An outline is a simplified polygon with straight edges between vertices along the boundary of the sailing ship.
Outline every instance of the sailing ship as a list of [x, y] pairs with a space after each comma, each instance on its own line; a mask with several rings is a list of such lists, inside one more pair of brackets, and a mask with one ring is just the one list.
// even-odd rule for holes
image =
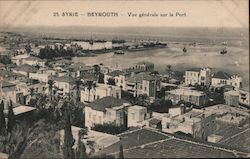
[[227, 54], [227, 51], [225, 47], [220, 53], [220, 54], [224, 55], [222, 54]]
[[187, 50], [185, 46], [182, 51], [185, 53], [187, 52]]

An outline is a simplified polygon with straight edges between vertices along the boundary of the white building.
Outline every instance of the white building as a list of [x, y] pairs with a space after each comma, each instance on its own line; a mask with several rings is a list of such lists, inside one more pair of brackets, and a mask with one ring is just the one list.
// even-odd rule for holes
[[81, 46], [83, 50], [97, 50], [108, 49], [112, 49], [112, 42], [104, 41], [96, 42], [95, 40], [93, 43], [89, 41], [75, 41], [71, 43], [74, 44], [78, 44], [76, 45]]
[[137, 96], [145, 94], [148, 96], [154, 98], [156, 97], [156, 93], [160, 88], [160, 78], [157, 76], [150, 75], [148, 72], [143, 72], [136, 74], [132, 75], [126, 79], [126, 84], [125, 91], [126, 89], [129, 93], [133, 94], [134, 97], [139, 97]]
[[[12, 100], [12, 102], [16, 103], [16, 84], [5, 81], [2, 81], [1, 79], [0, 84], [0, 99], [2, 99], [6, 101], [10, 100], [8, 99]], [[5, 102], [5, 108], [7, 104]]]
[[54, 86], [57, 87], [59, 89], [58, 93], [60, 94], [64, 94], [63, 95], [71, 93], [72, 90], [75, 84], [75, 81], [77, 81], [73, 78], [69, 76], [61, 76], [63, 77], [58, 77], [54, 78], [54, 83], [55, 81]]
[[109, 79], [113, 79], [115, 83], [115, 85], [120, 87], [124, 89], [126, 86], [126, 73], [122, 71], [118, 70], [116, 70], [111, 72], [110, 72], [106, 74], [104, 74], [104, 83], [107, 84], [108, 84]]
[[193, 68], [191, 69], [190, 69], [186, 71], [185, 72], [185, 84], [188, 85], [196, 85], [194, 84], [209, 86], [211, 83], [211, 70], [208, 68], [202, 68], [204, 69], [198, 68]]
[[250, 107], [250, 103], [249, 99], [250, 95], [249, 92], [249, 88], [243, 89], [244, 88], [240, 89], [239, 93], [240, 91], [239, 100], [239, 104], [245, 106]]
[[120, 126], [125, 124], [125, 112], [124, 114], [125, 107], [130, 106], [130, 105], [127, 101], [108, 96], [97, 100], [85, 106], [85, 126], [89, 128], [93, 127], [96, 124], [102, 124], [107, 123], [116, 125]]
[[183, 105], [179, 106], [174, 106], [169, 108], [169, 112], [168, 112], [172, 117], [184, 114], [185, 112], [185, 106]]
[[[88, 154], [90, 153], [92, 148], [94, 148], [95, 152], [97, 152], [103, 149], [104, 148], [116, 143], [116, 142], [120, 141], [120, 138], [118, 136], [109, 134], [96, 131], [91, 130], [87, 130], [87, 135], [84, 135], [84, 138], [80, 139], [84, 144], [86, 149], [86, 153]], [[78, 148], [77, 147], [77, 142], [79, 139], [79, 132], [84, 129], [83, 128], [72, 126], [71, 127], [72, 135], [75, 141], [74, 145], [71, 147], [74, 149]], [[60, 130], [59, 132], [60, 136], [60, 147], [62, 147], [64, 140], [64, 130]], [[92, 142], [95, 144], [91, 145], [87, 144], [90, 142]]]
[[166, 95], [165, 99], [170, 100], [171, 100], [174, 105], [178, 103], [178, 102], [182, 100], [198, 106], [205, 106], [207, 104], [208, 100], [207, 96], [204, 92], [195, 90], [180, 88], [182, 89], [177, 89], [169, 91], [166, 91]]
[[240, 76], [236, 75], [234, 75], [232, 76], [225, 72], [220, 71], [216, 73], [215, 73], [212, 78], [212, 81], [211, 86], [216, 87], [214, 88], [219, 87], [221, 87], [226, 85], [230, 85], [234, 87], [235, 90], [239, 90], [242, 86], [242, 78]]
[[128, 127], [132, 127], [141, 126], [141, 122], [142, 122], [146, 119], [147, 113], [147, 108], [145, 107], [140, 106], [136, 105], [129, 107], [128, 110]]
[[13, 63], [17, 65], [21, 65], [22, 63], [22, 59], [24, 59], [30, 57], [30, 55], [26, 54], [23, 54], [19, 55], [11, 57], [12, 64]]
[[136, 63], [135, 67], [133, 68], [137, 70], [150, 71], [154, 71], [154, 64], [150, 62], [139, 62], [137, 63]]
[[37, 72], [33, 73], [29, 73], [29, 78], [32, 79], [39, 80], [37, 81], [48, 83], [48, 79], [49, 81], [52, 77], [52, 74], [54, 74], [49, 72], [48, 74], [46, 71], [40, 70]]
[[206, 140], [208, 135], [210, 135], [215, 129], [215, 124], [213, 123], [215, 120], [215, 115], [208, 113], [203, 112], [203, 110], [195, 109], [192, 110], [184, 114], [175, 116], [171, 116], [170, 114], [166, 115], [162, 118], [162, 130], [163, 132], [172, 133], [181, 132], [192, 135], [195, 138]]
[[31, 73], [35, 73], [39, 70], [38, 69], [32, 66], [25, 64], [23, 65], [19, 65], [19, 66], [12, 69], [14, 73], [18, 73], [23, 75], [27, 77], [29, 77], [30, 72]]
[[239, 104], [239, 95], [240, 95], [239, 91], [231, 90], [232, 91], [228, 91], [224, 93], [224, 99], [226, 104], [232, 106], [238, 106]]
[[93, 87], [89, 90], [85, 87], [81, 92], [81, 102], [85, 102], [86, 101], [91, 102], [104, 97], [111, 96], [116, 98], [119, 99], [121, 98], [121, 88], [116, 86], [107, 85], [98, 83], [95, 87]]
[[43, 60], [37, 57], [29, 56], [31, 57], [29, 57], [22, 59], [21, 65], [22, 64], [27, 64], [32, 66], [36, 66], [45, 67], [45, 62], [46, 64], [45, 60]]

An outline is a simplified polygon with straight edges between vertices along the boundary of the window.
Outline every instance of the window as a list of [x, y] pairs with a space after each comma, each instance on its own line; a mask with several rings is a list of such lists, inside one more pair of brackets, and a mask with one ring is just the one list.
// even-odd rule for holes
[[99, 122], [101, 125], [101, 116], [99, 116]]
[[166, 128], [168, 128], [169, 130], [170, 124], [168, 123], [166, 123]]
[[96, 121], [96, 115], [93, 115], [93, 121]]
[[116, 98], [119, 98], [119, 93], [116, 93]]
[[145, 87], [144, 90], [147, 91], [147, 87]]
[[91, 119], [91, 111], [89, 114], [89, 119]]
[[140, 116], [143, 116], [144, 113], [142, 112], [140, 112]]
[[135, 120], [135, 115], [136, 114], [132, 113], [131, 112], [132, 120]]
[[65, 88], [67, 89], [67, 84], [65, 84]]

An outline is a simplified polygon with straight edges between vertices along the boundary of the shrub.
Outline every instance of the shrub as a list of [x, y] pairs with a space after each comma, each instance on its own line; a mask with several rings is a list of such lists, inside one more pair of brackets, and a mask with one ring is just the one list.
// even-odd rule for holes
[[97, 131], [110, 134], [114, 135], [119, 134], [127, 130], [128, 128], [125, 126], [124, 125], [120, 126], [119, 126], [112, 124], [104, 123], [106, 124], [96, 124], [90, 129]]

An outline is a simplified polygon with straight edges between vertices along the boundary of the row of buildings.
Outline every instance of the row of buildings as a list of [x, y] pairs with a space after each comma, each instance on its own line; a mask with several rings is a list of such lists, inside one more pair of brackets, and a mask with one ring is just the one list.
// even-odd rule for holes
[[[29, 92], [23, 90], [25, 84], [31, 87], [33, 86], [39, 90], [39, 84], [41, 91], [45, 91], [49, 80], [54, 80], [54, 86], [57, 87], [59, 93], [63, 95], [71, 93], [71, 90], [75, 88], [77, 79], [83, 82], [89, 80], [94, 81], [95, 85], [87, 90], [87, 87], [81, 87], [80, 94], [82, 102], [90, 102], [105, 96], [114, 96], [121, 99], [121, 92], [125, 91], [131, 94], [135, 97], [142, 95], [146, 95], [153, 100], [157, 97], [157, 93], [167, 84], [162, 81], [163, 76], [160, 74], [151, 74], [154, 70], [154, 64], [147, 62], [141, 62], [132, 67], [125, 69], [117, 69], [106, 66], [100, 65], [97, 66], [104, 75], [103, 84], [98, 83], [98, 75], [95, 75], [96, 68], [94, 67], [79, 63], [74, 64], [70, 61], [64, 60], [55, 61], [50, 63], [51, 67], [44, 66], [46, 61], [29, 55], [17, 55], [12, 58], [12, 60], [16, 65], [7, 69], [3, 68], [1, 78], [13, 83], [17, 86], [17, 90], [21, 93], [21, 89], [23, 92]], [[217, 90], [227, 86], [231, 86], [231, 90], [225, 93], [225, 100], [228, 105], [238, 105], [249, 106], [249, 91], [242, 88], [242, 78], [236, 75], [232, 76], [224, 72], [219, 72], [212, 74], [210, 68], [196, 69], [198, 68], [185, 71], [184, 79], [184, 83], [180, 84], [176, 84], [174, 90], [166, 91], [165, 96], [165, 100], [171, 100], [173, 104], [177, 104], [179, 101], [183, 100], [197, 106], [203, 107], [207, 105], [209, 99], [206, 93], [202, 91], [194, 89], [189, 85], [194, 86], [199, 85], [208, 87], [212, 90]], [[31, 80], [40, 82], [35, 86], [31, 81]], [[40, 67], [33, 67], [38, 65]], [[13, 73], [9, 74], [11, 70]], [[25, 96], [28, 93], [24, 93]]]
[[[242, 88], [242, 81], [241, 77], [234, 75], [232, 76], [224, 72], [212, 73], [211, 68], [191, 69], [184, 72], [183, 81], [176, 83], [163, 81], [164, 75], [154, 71], [154, 64], [147, 62], [140, 62], [129, 68], [119, 69], [101, 65], [97, 65], [91, 66], [79, 63], [73, 63], [68, 60], [60, 60], [51, 62], [47, 62], [29, 55], [18, 55], [11, 58], [14, 65], [2, 67], [0, 74], [0, 87], [1, 99], [5, 101], [10, 99], [15, 103], [20, 103], [21, 105], [30, 106], [29, 101], [33, 93], [49, 94], [51, 88], [54, 95], [62, 96], [70, 96], [79, 92], [80, 102], [85, 103], [84, 114], [85, 121], [85, 126], [91, 129], [97, 124], [113, 124], [118, 126], [135, 127], [146, 127], [155, 129], [159, 129], [164, 132], [174, 134], [181, 132], [201, 140], [207, 140], [211, 142], [218, 142], [224, 137], [214, 133], [217, 128], [216, 122], [222, 122], [230, 125], [239, 126], [243, 126], [249, 119], [249, 114], [248, 110], [237, 107], [242, 106], [249, 108], [249, 91]], [[165, 112], [159, 112], [150, 110], [145, 106], [133, 104], [126, 100], [122, 99], [122, 93], [126, 92], [135, 97], [146, 95], [151, 99], [150, 103], [159, 97], [157, 94], [163, 89], [164, 91], [164, 99], [172, 101], [172, 106]], [[223, 90], [225, 103], [207, 107], [210, 99], [207, 93], [201, 89], [197, 90], [196, 86], [205, 86], [212, 92], [216, 90]], [[24, 107], [20, 105], [14, 108], [17, 114], [23, 110], [30, 111], [30, 108]], [[196, 107], [180, 104], [180, 101], [188, 102]], [[103, 74], [103, 81], [100, 83], [100, 74]], [[223, 88], [230, 86], [230, 89]], [[169, 89], [165, 90], [166, 86]], [[165, 105], [160, 106], [165, 107]]]

